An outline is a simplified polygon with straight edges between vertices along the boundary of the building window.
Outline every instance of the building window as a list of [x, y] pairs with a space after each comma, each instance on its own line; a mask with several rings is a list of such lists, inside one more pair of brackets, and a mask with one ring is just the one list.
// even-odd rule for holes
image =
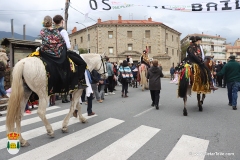
[[179, 49], [178, 51], [177, 49], [177, 57], [178, 55]]
[[150, 30], [145, 30], [145, 38], [150, 38]]
[[172, 49], [172, 55], [174, 55], [174, 49]]
[[127, 31], [127, 36], [128, 38], [132, 38], [132, 31]]
[[168, 54], [168, 48], [166, 48], [166, 54]]
[[90, 34], [88, 34], [88, 41], [90, 41]]
[[132, 44], [128, 44], [128, 51], [132, 51]]
[[166, 33], [166, 40], [168, 40], [168, 33]]
[[108, 50], [109, 48], [109, 54], [113, 54], [113, 47], [109, 47]]
[[108, 38], [112, 39], [113, 37], [113, 31], [108, 31]]
[[234, 55], [232, 54], [234, 53], [230, 52], [230, 56]]
[[172, 41], [174, 41], [174, 36], [172, 34]]
[[83, 42], [83, 37], [80, 37], [80, 40], [82, 44]]
[[76, 46], [76, 39], [74, 39], [74, 43]]

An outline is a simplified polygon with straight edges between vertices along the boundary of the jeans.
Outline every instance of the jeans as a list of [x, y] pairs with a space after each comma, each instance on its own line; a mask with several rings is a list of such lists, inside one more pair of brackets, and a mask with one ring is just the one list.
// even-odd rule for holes
[[90, 97], [87, 97], [87, 102], [88, 102], [87, 106], [87, 110], [88, 114], [91, 114], [92, 112], [92, 103], [93, 95], [91, 92]]
[[160, 92], [160, 90], [150, 90], [151, 97], [152, 101], [155, 106], [159, 106]]
[[113, 87], [114, 83], [113, 76], [109, 76], [108, 79], [109, 84], [108, 87], [109, 92], [113, 92]]
[[91, 84], [91, 86], [95, 96], [96, 96], [96, 100], [99, 101], [100, 100], [100, 96], [98, 90], [98, 85], [96, 84]]
[[128, 81], [127, 83], [126, 78], [123, 78], [122, 81], [122, 94], [123, 94], [127, 95], [128, 91]]
[[105, 90], [105, 86], [106, 85], [103, 84], [99, 85], [100, 89], [100, 91], [99, 95], [102, 101], [103, 99], [104, 101], [104, 95], [105, 93], [104, 88]]
[[7, 94], [4, 88], [4, 77], [3, 77], [1, 78], [0, 79], [0, 94], [3, 96]]
[[237, 106], [238, 91], [238, 90], [240, 86], [240, 82], [230, 82], [228, 83], [227, 84], [228, 95], [229, 103], [230, 104], [233, 106]]

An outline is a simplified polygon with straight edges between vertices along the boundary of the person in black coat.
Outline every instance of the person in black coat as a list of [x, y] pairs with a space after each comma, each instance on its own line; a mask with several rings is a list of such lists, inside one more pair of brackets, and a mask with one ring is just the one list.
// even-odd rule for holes
[[164, 76], [161, 70], [161, 68], [160, 70], [158, 66], [158, 62], [157, 60], [153, 60], [153, 65], [148, 71], [147, 75], [147, 79], [149, 79], [149, 88], [151, 96], [152, 101], [152, 105], [150, 106], [155, 106], [158, 111], [159, 108], [159, 102], [161, 86], [161, 80], [160, 78]]

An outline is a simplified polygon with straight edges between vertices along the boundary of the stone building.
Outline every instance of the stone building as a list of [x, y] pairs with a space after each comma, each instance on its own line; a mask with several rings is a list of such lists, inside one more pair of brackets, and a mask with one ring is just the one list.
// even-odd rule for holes
[[169, 70], [172, 65], [176, 65], [180, 59], [180, 37], [181, 33], [171, 28], [160, 22], [156, 22], [151, 19], [153, 18], [148, 18], [148, 20], [122, 20], [122, 18], [119, 14], [118, 20], [113, 20], [103, 21], [99, 18], [97, 23], [93, 25], [78, 31], [75, 26], [70, 35], [69, 35], [72, 47], [72, 49], [77, 49], [81, 48], [85, 49], [89, 49], [90, 53], [105, 53], [105, 55], [109, 57], [112, 62], [121, 60], [126, 59], [126, 56], [131, 56], [134, 62], [138, 62], [143, 51], [147, 45], [149, 52], [149, 57], [151, 58], [158, 59], [161, 64], [165, 73], [169, 74]]
[[227, 58], [231, 55], [235, 55], [236, 56], [236, 60], [240, 62], [240, 39], [238, 38], [235, 42], [233, 46], [229, 45], [226, 46], [226, 50], [227, 50], [226, 56]]
[[184, 45], [186, 43], [190, 43], [189, 38], [189, 37], [193, 36], [197, 36], [202, 37], [202, 42], [201, 44], [205, 52], [206, 52], [205, 55], [210, 56], [214, 56], [214, 59], [218, 61], [219, 60], [220, 60], [224, 62], [228, 61], [227, 60], [226, 53], [226, 39], [221, 37], [220, 36], [220, 35], [213, 36], [211, 35], [207, 35], [203, 33], [202, 34], [198, 34], [194, 33], [196, 34], [190, 34], [186, 36], [186, 37], [181, 40], [181, 45]]

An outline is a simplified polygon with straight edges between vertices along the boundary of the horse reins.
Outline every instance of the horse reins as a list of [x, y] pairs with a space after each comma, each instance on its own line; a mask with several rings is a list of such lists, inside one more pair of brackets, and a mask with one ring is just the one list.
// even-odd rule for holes
[[100, 57], [102, 62], [100, 68], [97, 70], [95, 71], [100, 71], [100, 70], [102, 67], [103, 65], [104, 73], [101, 74], [103, 74], [107, 73], [105, 69], [105, 65], [102, 57], [100, 54]]

